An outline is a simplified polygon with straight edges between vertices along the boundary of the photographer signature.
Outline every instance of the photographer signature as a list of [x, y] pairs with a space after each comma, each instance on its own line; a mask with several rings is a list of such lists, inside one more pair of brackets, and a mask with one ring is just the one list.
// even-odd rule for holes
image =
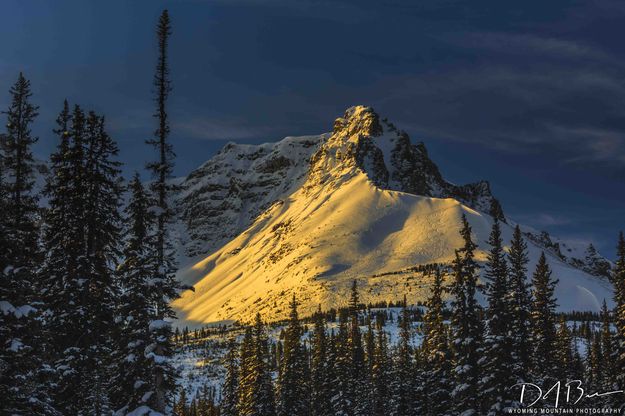
[[[585, 398], [595, 398], [608, 396], [625, 393], [625, 390], [616, 390], [612, 391], [587, 393], [583, 386], [582, 380], [572, 380], [563, 384], [561, 381], [557, 381], [552, 387], [545, 391], [538, 385], [531, 383], [518, 383], [510, 388], [521, 387], [520, 398], [520, 403], [524, 405], [527, 393], [532, 391], [539, 396], [533, 401], [526, 406], [531, 407], [539, 402], [548, 403], [553, 399], [552, 403], [556, 409], [561, 404], [563, 399], [566, 404], [576, 405]], [[565, 392], [565, 398], [560, 396]]]

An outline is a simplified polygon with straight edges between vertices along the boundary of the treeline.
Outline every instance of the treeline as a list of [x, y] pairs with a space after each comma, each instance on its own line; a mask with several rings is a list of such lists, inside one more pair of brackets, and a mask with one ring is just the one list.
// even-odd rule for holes
[[[303, 321], [298, 318], [296, 298], [292, 300], [289, 321], [277, 344], [270, 343], [261, 316], [257, 315], [255, 324], [247, 329], [240, 345], [232, 347], [225, 360], [227, 374], [221, 391], [220, 410], [222, 416], [373, 415], [501, 415], [508, 409], [522, 407], [518, 383], [529, 382], [548, 388], [558, 381], [583, 380], [586, 392], [622, 390], [625, 382], [625, 240], [619, 235], [618, 258], [613, 274], [616, 308], [611, 314], [604, 301], [599, 331], [593, 331], [584, 324], [574, 332], [586, 335], [589, 354], [581, 356], [564, 316], [556, 314], [555, 280], [543, 253], [530, 278], [527, 270], [528, 252], [520, 230], [517, 226], [507, 254], [504, 250], [499, 222], [495, 222], [488, 242], [491, 248], [484, 269], [485, 285], [478, 285], [478, 266], [474, 258], [475, 245], [468, 222], [463, 218], [462, 236], [465, 246], [458, 250], [453, 265], [450, 284], [444, 286], [442, 272], [434, 271], [434, 285], [418, 330], [423, 338], [421, 344], [416, 343], [412, 312], [404, 303], [398, 325], [399, 340], [391, 345], [382, 314], [368, 313], [363, 320], [367, 330], [362, 332], [363, 316], [355, 282], [349, 308], [340, 310], [338, 328], [328, 329], [326, 315], [320, 312], [314, 315], [311, 337], [304, 337]], [[619, 407], [623, 405], [622, 395], [583, 399], [584, 406]], [[444, 321], [444, 292], [451, 294], [449, 323]], [[476, 297], [479, 292], [487, 299], [487, 307], [480, 306]], [[573, 407], [562, 398], [559, 408]], [[527, 391], [526, 404], [533, 399]], [[613, 321], [618, 331], [610, 330]]]
[[[175, 375], [169, 359], [173, 353], [169, 320], [174, 316], [170, 304], [182, 288], [174, 278], [175, 264], [168, 236], [172, 213], [168, 200], [173, 162], [166, 106], [170, 85], [166, 55], [170, 26], [167, 10], [161, 16], [157, 28], [159, 57], [154, 78], [157, 128], [149, 143], [157, 150], [157, 158], [146, 166], [154, 178], [149, 189], [145, 189], [138, 174], [126, 185], [121, 176], [117, 144], [109, 134], [104, 116], [65, 101], [54, 128], [57, 146], [49, 161], [49, 171], [42, 194], [36, 192], [32, 148], [37, 139], [30, 130], [39, 110], [31, 101], [30, 82], [21, 74], [11, 90], [5, 134], [1, 134], [0, 194], [0, 415], [90, 415], [170, 413], [175, 389]], [[129, 202], [122, 211], [122, 198], [127, 191]]]

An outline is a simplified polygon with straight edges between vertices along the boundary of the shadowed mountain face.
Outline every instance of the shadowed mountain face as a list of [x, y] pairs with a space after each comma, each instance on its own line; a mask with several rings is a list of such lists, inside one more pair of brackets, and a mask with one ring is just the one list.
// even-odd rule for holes
[[[292, 293], [297, 296], [304, 314], [312, 313], [320, 304], [323, 309], [345, 305], [351, 281], [358, 280], [364, 302], [399, 300], [406, 294], [413, 302], [428, 297], [431, 278], [424, 271], [433, 263], [449, 263], [462, 243], [459, 234], [461, 215], [466, 215], [473, 227], [475, 240], [482, 248], [477, 254], [479, 260], [485, 260], [486, 242], [494, 217], [506, 221], [499, 203], [492, 195], [487, 181], [460, 186], [445, 181], [435, 163], [429, 158], [423, 143], [413, 144], [405, 133], [367, 107], [357, 106], [349, 109], [335, 121], [333, 133], [316, 136], [288, 137], [277, 143], [254, 146], [229, 144], [217, 155], [180, 182], [178, 198], [181, 264], [190, 265], [180, 270], [179, 277], [187, 283], [195, 285], [197, 291], [185, 293], [175, 304], [182, 318], [192, 325], [223, 320], [249, 320], [258, 310], [268, 319], [284, 318]], [[601, 300], [610, 296], [605, 282], [565, 263], [565, 259], [551, 253], [548, 257], [561, 281], [558, 291], [563, 309], [598, 309]], [[543, 247], [537, 239], [529, 244], [532, 262], [536, 261]], [[503, 234], [507, 242], [511, 239], [512, 228], [504, 223]]]

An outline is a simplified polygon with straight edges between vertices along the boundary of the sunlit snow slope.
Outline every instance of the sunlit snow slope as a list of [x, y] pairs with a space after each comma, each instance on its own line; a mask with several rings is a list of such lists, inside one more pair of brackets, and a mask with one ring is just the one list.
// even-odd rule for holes
[[[190, 326], [226, 320], [249, 321], [258, 311], [268, 320], [284, 318], [292, 295], [296, 294], [303, 315], [310, 314], [320, 306], [324, 309], [345, 305], [352, 281], [357, 279], [363, 302], [399, 300], [406, 294], [410, 302], [424, 300], [429, 294], [430, 278], [414, 266], [436, 263], [449, 263], [462, 242], [458, 232], [462, 214], [466, 215], [473, 228], [475, 240], [484, 250], [493, 219], [486, 212], [494, 203], [487, 185], [479, 183], [477, 192], [463, 193], [462, 188], [443, 181], [437, 169], [434, 175], [425, 167], [422, 183], [418, 176], [405, 185], [407, 175], [397, 175], [404, 162], [397, 155], [403, 133], [382, 124], [375, 113], [367, 107], [354, 107], [335, 123], [334, 133], [326, 138], [312, 157], [306, 174], [296, 188], [262, 212], [246, 230], [202, 260], [180, 271], [179, 276], [184, 282], [195, 286], [195, 292], [188, 291], [174, 303], [181, 319]], [[549, 255], [555, 277], [560, 279], [557, 292], [561, 309], [597, 310], [604, 298], [610, 298], [609, 288], [605, 281], [574, 268]], [[428, 195], [444, 196], [453, 194], [456, 198], [438, 198], [399, 191], [407, 186], [422, 187]], [[531, 270], [542, 249], [530, 242]], [[512, 228], [504, 223], [503, 232], [505, 241], [511, 240]], [[484, 251], [478, 251], [478, 260], [485, 260]]]

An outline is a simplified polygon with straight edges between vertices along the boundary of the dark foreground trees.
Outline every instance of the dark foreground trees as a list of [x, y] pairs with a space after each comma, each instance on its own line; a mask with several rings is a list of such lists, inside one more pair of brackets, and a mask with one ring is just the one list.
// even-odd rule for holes
[[21, 73], [10, 91], [10, 105], [6, 112], [6, 131], [0, 134], [0, 395], [0, 414], [101, 415], [157, 412], [170, 413], [176, 388], [176, 376], [169, 360], [173, 353], [170, 321], [174, 316], [170, 304], [182, 288], [173, 275], [174, 268], [169, 231], [172, 212], [168, 204], [169, 188], [168, 181], [173, 163], [172, 146], [167, 140], [169, 129], [165, 103], [170, 89], [167, 49], [170, 28], [169, 15], [164, 11], [157, 29], [159, 52], [156, 73], [158, 127], [153, 142], [158, 152], [157, 161], [148, 165], [155, 179], [150, 190], [144, 189], [137, 175], [129, 185], [129, 204], [122, 210], [124, 187], [116, 142], [108, 133], [104, 116], [65, 101], [53, 131], [57, 146], [50, 158], [43, 195], [47, 204], [38, 204], [39, 195], [34, 187], [35, 164], [31, 148], [36, 139], [30, 131], [38, 109], [31, 101], [30, 83]]

